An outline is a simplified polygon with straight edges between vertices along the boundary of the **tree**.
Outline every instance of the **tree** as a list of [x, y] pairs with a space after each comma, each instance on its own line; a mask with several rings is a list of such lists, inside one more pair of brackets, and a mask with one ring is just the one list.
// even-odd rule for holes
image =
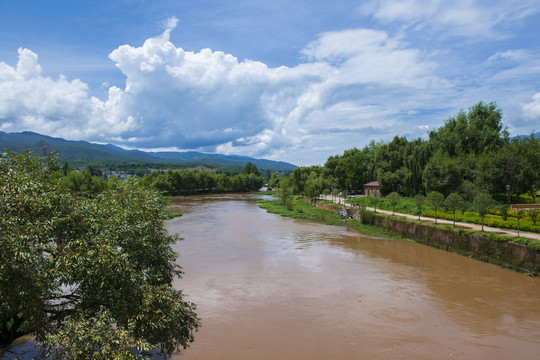
[[[93, 197], [83, 197], [71, 192], [61, 184], [47, 161], [27, 152], [22, 154], [4, 153], [0, 159], [0, 308], [0, 329], [13, 327], [22, 332], [32, 332], [45, 353], [53, 351], [56, 358], [82, 359], [97, 358], [133, 359], [147, 357], [147, 351], [157, 347], [165, 356], [189, 345], [199, 324], [194, 304], [185, 301], [182, 292], [172, 287], [172, 281], [182, 274], [170, 245], [179, 238], [175, 235], [168, 235], [163, 227], [164, 204], [158, 194], [138, 184], [134, 179], [118, 183]], [[138, 357], [131, 350], [136, 348], [142, 355]]]
[[374, 211], [377, 212], [376, 209], [377, 209], [377, 205], [381, 198], [379, 193], [377, 192], [370, 198], [370, 202], [374, 205]]
[[324, 200], [327, 201], [327, 198], [331, 193], [329, 188], [325, 188], [322, 193], [323, 197], [324, 195]]
[[435, 224], [437, 224], [437, 210], [442, 204], [444, 200], [444, 196], [440, 193], [436, 191], [433, 191], [428, 194], [427, 199], [435, 210]]
[[532, 197], [534, 204], [536, 199], [536, 191], [540, 186], [540, 139], [536, 139], [532, 133], [530, 136], [523, 139], [522, 142], [522, 160], [519, 172], [519, 184], [521, 189]]
[[529, 217], [533, 223], [534, 227], [535, 226], [538, 219], [540, 215], [540, 210], [538, 209], [530, 209], [527, 211]]
[[329, 185], [322, 175], [317, 176], [316, 173], [311, 173], [306, 181], [305, 186], [305, 195], [313, 202], [317, 200], [317, 199], [324, 190]]
[[453, 212], [453, 226], [455, 226], [455, 214], [458, 209], [462, 209], [464, 205], [464, 201], [462, 197], [457, 193], [452, 193], [445, 199], [444, 203], [445, 207], [449, 210]]
[[334, 202], [336, 197], [338, 197], [340, 192], [339, 189], [335, 188], [333, 188], [331, 193], [333, 197], [333, 202]]
[[230, 177], [225, 174], [216, 174], [215, 179], [216, 187], [218, 192], [222, 192], [231, 191], [232, 189], [232, 181]]
[[271, 189], [279, 187], [279, 184], [280, 178], [276, 173], [272, 173], [268, 182], [268, 187]]
[[518, 210], [515, 214], [516, 217], [518, 221], [517, 226], [517, 235], [519, 238], [520, 230], [520, 219], [522, 218], [525, 211], [526, 210]]
[[343, 202], [345, 205], [348, 198], [349, 194], [348, 190], [343, 190], [342, 192], [342, 196], [344, 200], [343, 201]]
[[287, 200], [291, 194], [290, 182], [289, 177], [284, 175], [280, 181], [279, 184], [280, 185], [279, 192], [279, 197], [283, 204], [287, 205]]
[[261, 176], [261, 173], [255, 164], [248, 162], [244, 167], [241, 172], [241, 174], [245, 175], [254, 174], [258, 176]]
[[387, 197], [387, 199], [392, 207], [393, 215], [395, 214], [394, 210], [396, 205], [397, 205], [401, 197], [399, 193], [395, 192], [391, 192]]
[[493, 200], [489, 194], [481, 193], [477, 195], [476, 195], [473, 202], [475, 208], [482, 219], [482, 231], [484, 231], [484, 217], [487, 212], [488, 208], [490, 207], [493, 202]]
[[480, 101], [479, 103], [470, 107], [467, 113], [461, 111], [457, 116], [446, 121], [444, 125], [436, 130], [429, 133], [429, 138], [435, 150], [440, 150], [453, 157], [463, 153], [466, 154], [473, 153], [477, 155], [488, 152], [492, 152], [502, 146], [504, 139], [508, 135], [502, 124], [502, 114], [500, 109], [498, 109], [495, 103], [486, 104]]
[[461, 166], [462, 162], [459, 158], [452, 158], [446, 154], [439, 152], [432, 157], [424, 168], [423, 177], [425, 187], [428, 192], [435, 191], [445, 194], [449, 194], [457, 189], [460, 185], [463, 179], [463, 170]]
[[422, 211], [423, 205], [426, 199], [424, 195], [420, 194], [417, 194], [414, 199], [415, 204], [417, 208], [418, 216], [419, 221], [422, 213]]

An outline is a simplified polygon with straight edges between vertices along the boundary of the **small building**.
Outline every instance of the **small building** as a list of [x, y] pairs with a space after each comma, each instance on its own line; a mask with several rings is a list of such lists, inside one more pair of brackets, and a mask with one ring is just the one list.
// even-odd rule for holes
[[380, 186], [378, 181], [373, 181], [363, 185], [363, 191], [364, 195], [369, 196], [379, 196], [381, 195]]

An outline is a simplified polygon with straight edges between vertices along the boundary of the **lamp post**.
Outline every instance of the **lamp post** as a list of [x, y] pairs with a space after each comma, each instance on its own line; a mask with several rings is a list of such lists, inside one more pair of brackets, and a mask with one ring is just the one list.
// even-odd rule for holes
[[510, 191], [510, 185], [507, 184], [506, 186], [507, 198], [507, 205], [509, 208], [510, 204], [509, 206], [510, 200], [510, 195], [509, 197]]

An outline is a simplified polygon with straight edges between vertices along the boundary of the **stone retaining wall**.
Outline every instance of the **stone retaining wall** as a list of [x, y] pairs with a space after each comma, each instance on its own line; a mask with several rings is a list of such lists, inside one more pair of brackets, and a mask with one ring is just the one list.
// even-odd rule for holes
[[[540, 251], [533, 246], [507, 241], [502, 241], [492, 234], [466, 231], [458, 228], [450, 229], [445, 229], [428, 224], [423, 224], [402, 219], [398, 219], [368, 211], [363, 211], [359, 209], [349, 209], [348, 213], [356, 220], [362, 222], [362, 213], [375, 225], [383, 227], [399, 235], [433, 247], [471, 257], [487, 262], [536, 276], [540, 276]], [[317, 203], [317, 206], [329, 211], [339, 212], [340, 209], [328, 204]]]

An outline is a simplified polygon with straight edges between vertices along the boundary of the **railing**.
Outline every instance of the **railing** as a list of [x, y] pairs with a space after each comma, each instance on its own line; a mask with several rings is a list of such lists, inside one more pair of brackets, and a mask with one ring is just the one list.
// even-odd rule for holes
[[510, 206], [510, 210], [515, 211], [515, 210], [534, 209], [540, 209], [540, 204], [511, 204]]

